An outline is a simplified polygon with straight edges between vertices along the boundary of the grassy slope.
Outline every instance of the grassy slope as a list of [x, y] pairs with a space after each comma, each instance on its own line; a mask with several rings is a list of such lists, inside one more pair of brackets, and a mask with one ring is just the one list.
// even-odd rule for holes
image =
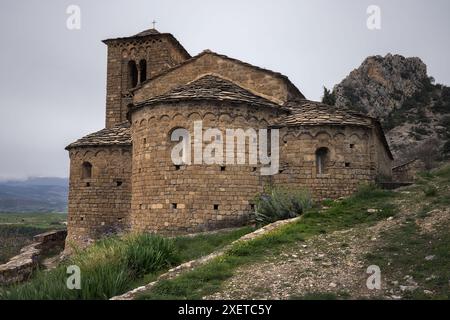
[[450, 299], [450, 230], [447, 219], [437, 224], [432, 232], [423, 232], [422, 227], [427, 218], [433, 222], [432, 210], [443, 212], [448, 216], [450, 204], [450, 165], [422, 176], [416, 185], [406, 189], [409, 205], [418, 208], [406, 220], [403, 224], [388, 233], [383, 234], [384, 243], [374, 252], [367, 254], [367, 261], [379, 266], [390, 282], [390, 286], [395, 290], [398, 284], [408, 285], [406, 279], [411, 278], [421, 289], [396, 293], [407, 299]]
[[29, 213], [20, 214], [16, 213], [0, 213], [0, 264], [5, 262], [10, 258], [19, 252], [22, 247], [32, 242], [33, 236], [49, 230], [65, 228], [65, 226], [60, 223], [66, 220], [66, 214], [50, 213], [35, 213], [37, 214]]
[[[424, 176], [417, 185], [408, 188], [401, 192], [392, 192], [366, 187], [350, 198], [342, 201], [326, 201], [324, 209], [310, 209], [301, 220], [252, 241], [236, 245], [224, 256], [216, 259], [205, 265], [171, 280], [160, 281], [151, 291], [144, 294], [139, 298], [146, 299], [199, 299], [220, 290], [225, 280], [231, 277], [238, 267], [260, 261], [268, 254], [276, 254], [297, 243], [321, 234], [357, 227], [365, 228], [398, 213], [398, 219], [403, 220], [403, 211], [397, 206], [401, 203], [413, 212], [396, 228], [383, 235], [381, 244], [365, 258], [369, 263], [379, 265], [383, 271], [383, 276], [390, 281], [400, 280], [407, 276], [411, 276], [428, 290], [434, 292], [433, 298], [449, 298], [448, 273], [450, 265], [448, 224], [437, 226], [434, 233], [421, 233], [416, 222], [428, 218], [430, 210], [448, 210], [450, 203], [450, 166]], [[75, 295], [64, 289], [61, 296], [51, 296], [53, 283], [62, 286], [66, 278], [65, 270], [61, 268], [46, 274], [40, 274], [28, 284], [17, 287], [8, 295], [0, 290], [0, 297], [7, 298], [106, 298], [155, 279], [167, 266], [132, 279], [122, 277], [122, 270], [111, 270], [110, 255], [115, 246], [107, 242], [93, 248], [95, 258], [89, 257], [83, 272], [94, 275], [92, 282], [99, 289], [92, 292], [82, 290]], [[177, 238], [173, 240], [176, 251], [172, 264], [203, 256], [231, 242], [252, 229], [244, 228], [230, 233], [221, 233], [190, 238]], [[431, 298], [421, 291], [406, 292], [405, 298]], [[323, 294], [317, 293], [303, 298], [310, 299], [337, 298], [332, 294]], [[367, 214], [369, 208], [382, 209], [375, 213]], [[425, 260], [425, 256], [434, 256], [432, 260]]]
[[[150, 291], [141, 295], [139, 299], [199, 299], [221, 290], [223, 283], [233, 275], [240, 266], [255, 264], [269, 254], [277, 254], [293, 244], [317, 235], [354, 227], [363, 228], [373, 225], [389, 216], [402, 215], [397, 217], [402, 223], [382, 235], [380, 243], [376, 250], [365, 257], [368, 264], [378, 264], [383, 272], [383, 277], [391, 283], [396, 283], [396, 294], [399, 290], [399, 284], [405, 284], [405, 279], [411, 278], [418, 282], [419, 290], [401, 292], [401, 297], [408, 299], [450, 299], [449, 283], [450, 257], [450, 238], [448, 222], [448, 209], [450, 205], [450, 165], [430, 173], [424, 175], [417, 185], [405, 189], [401, 192], [394, 192], [365, 189], [349, 199], [337, 203], [329, 201], [323, 204], [330, 207], [322, 211], [312, 210], [304, 215], [303, 219], [268, 235], [245, 244], [237, 245], [224, 256], [175, 279], [162, 281]], [[427, 219], [433, 209], [444, 213], [444, 220], [437, 224], [434, 232], [423, 232], [419, 230], [424, 223], [421, 219]], [[327, 299], [346, 298], [334, 293], [322, 293], [306, 294], [302, 299]], [[381, 213], [367, 214], [367, 208], [382, 208]], [[384, 294], [389, 295], [389, 285]], [[432, 260], [424, 259], [433, 255]], [[408, 215], [404, 217], [405, 209]]]
[[[306, 213], [300, 221], [286, 226], [264, 236], [249, 242], [235, 245], [225, 256], [220, 257], [205, 265], [171, 280], [160, 281], [150, 292], [141, 295], [140, 299], [198, 299], [218, 291], [225, 280], [231, 277], [236, 269], [241, 266], [259, 261], [267, 254], [276, 254], [287, 246], [322, 233], [327, 233], [352, 227], [361, 224], [372, 224], [379, 220], [393, 215], [394, 209], [392, 201], [397, 195], [388, 191], [379, 190], [370, 186], [365, 188], [350, 198], [339, 202], [326, 202], [331, 207], [325, 210], [314, 209]], [[373, 207], [382, 208], [379, 212], [368, 215], [366, 210]]]
[[[210, 253], [226, 245], [252, 231], [249, 226], [231, 231], [227, 231], [190, 237], [179, 237], [172, 240], [150, 235], [130, 236], [122, 239], [110, 238], [100, 241], [88, 249], [76, 254], [65, 264], [49, 272], [40, 272], [29, 282], [9, 288], [0, 289], [0, 299], [107, 299], [113, 296], [121, 294], [133, 288], [146, 284], [171, 267], [181, 263]], [[74, 264], [81, 268], [81, 290], [69, 290], [66, 286], [66, 266]]]

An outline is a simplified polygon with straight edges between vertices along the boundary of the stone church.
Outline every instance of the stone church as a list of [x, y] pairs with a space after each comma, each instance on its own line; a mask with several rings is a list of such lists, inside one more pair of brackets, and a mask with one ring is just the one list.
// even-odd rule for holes
[[[103, 235], [123, 231], [143, 231], [173, 234], [191, 233], [245, 224], [251, 219], [254, 208], [253, 200], [267, 185], [309, 189], [315, 199], [335, 198], [351, 194], [359, 184], [391, 176], [392, 155], [378, 120], [369, 116], [307, 100], [301, 92], [285, 75], [207, 50], [192, 57], [173, 35], [150, 29], [133, 36], [104, 40], [108, 49], [107, 66], [106, 128], [84, 137], [67, 146], [70, 158], [70, 179], [68, 229], [68, 240], [78, 244], [89, 242]], [[279, 129], [279, 171], [272, 175], [261, 175], [257, 167], [246, 164], [173, 164], [171, 153], [174, 143], [169, 137], [175, 128], [184, 128], [192, 132], [194, 123], [202, 120], [203, 130], [212, 127], [222, 130], [229, 128]]]

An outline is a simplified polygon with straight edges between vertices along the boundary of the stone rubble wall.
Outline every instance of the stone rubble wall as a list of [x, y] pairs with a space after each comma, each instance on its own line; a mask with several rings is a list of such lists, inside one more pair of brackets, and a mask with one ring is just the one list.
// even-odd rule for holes
[[35, 236], [33, 243], [22, 248], [19, 254], [11, 259], [6, 263], [0, 266], [0, 285], [9, 285], [22, 282], [28, 280], [34, 271], [38, 268], [43, 257], [52, 250], [57, 248], [64, 249], [65, 239], [67, 235], [67, 230], [59, 230], [57, 231], [52, 231], [41, 234]]

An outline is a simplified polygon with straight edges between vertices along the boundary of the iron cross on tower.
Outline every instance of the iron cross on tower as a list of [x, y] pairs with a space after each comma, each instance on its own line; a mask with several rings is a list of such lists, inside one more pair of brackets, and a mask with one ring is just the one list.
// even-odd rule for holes
[[155, 29], [155, 24], [156, 26], [157, 21], [154, 20], [152, 21], [153, 29]]

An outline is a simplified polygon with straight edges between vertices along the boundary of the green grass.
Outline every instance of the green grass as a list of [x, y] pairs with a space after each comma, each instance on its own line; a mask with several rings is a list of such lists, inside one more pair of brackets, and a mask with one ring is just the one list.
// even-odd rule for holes
[[[403, 293], [403, 297], [407, 299], [450, 299], [449, 273], [450, 267], [450, 235], [447, 230], [441, 229], [432, 234], [426, 233], [420, 233], [418, 227], [414, 222], [410, 222], [394, 231], [383, 235], [385, 244], [374, 252], [367, 254], [366, 259], [368, 263], [378, 265], [384, 274], [389, 275], [391, 279], [397, 279], [400, 285], [404, 285], [404, 277], [408, 275], [413, 277], [414, 281], [419, 282], [420, 289], [410, 292]], [[433, 291], [434, 295], [430, 296], [424, 294], [423, 290]], [[435, 256], [434, 260], [425, 260], [426, 256]]]
[[66, 214], [50, 213], [0, 213], [0, 264], [8, 261], [8, 259], [19, 253], [21, 248], [31, 243], [35, 235], [51, 230], [66, 228], [62, 223], [67, 218]]
[[181, 261], [186, 261], [195, 259], [207, 255], [220, 248], [221, 248], [238, 239], [244, 235], [254, 231], [254, 228], [250, 227], [245, 227], [226, 232], [220, 232], [208, 234], [201, 234], [194, 237], [177, 237], [174, 239], [177, 250], [177, 255]]
[[[171, 280], [165, 280], [158, 282], [152, 290], [141, 295], [139, 299], [198, 299], [218, 291], [225, 280], [231, 277], [236, 269], [240, 266], [260, 260], [269, 254], [275, 254], [287, 245], [303, 241], [308, 238], [322, 233], [326, 233], [355, 226], [359, 224], [371, 224], [379, 220], [393, 215], [393, 206], [390, 201], [396, 196], [391, 192], [378, 189], [373, 186], [364, 186], [353, 196], [343, 201], [327, 202], [330, 208], [326, 210], [312, 209], [306, 212], [300, 220], [294, 223], [287, 225], [254, 240], [234, 245], [225, 255], [217, 258], [205, 265]], [[371, 214], [367, 213], [368, 208], [376, 208], [380, 211]]]
[[[389, 276], [389, 278], [399, 282], [399, 285], [405, 285], [404, 277], [409, 275], [418, 283], [420, 288], [412, 292], [406, 292], [402, 294], [405, 299], [450, 299], [450, 234], [447, 226], [440, 226], [430, 233], [421, 232], [416, 222], [420, 223], [422, 219], [431, 217], [430, 211], [437, 209], [447, 209], [450, 204], [450, 191], [448, 187], [450, 180], [450, 166], [448, 165], [426, 173], [421, 173], [420, 186], [412, 186], [409, 190], [417, 191], [413, 195], [409, 195], [408, 202], [420, 204], [413, 216], [407, 219], [405, 223], [396, 229], [382, 235], [383, 245], [373, 252], [366, 255], [367, 263], [378, 265], [384, 274]], [[433, 295], [424, 294], [424, 290], [433, 291]], [[431, 260], [425, 260], [426, 256], [436, 256]]]
[[[0, 299], [107, 299], [113, 296], [121, 294], [133, 288], [147, 283], [157, 278], [159, 274], [178, 264], [212, 252], [244, 235], [253, 229], [247, 227], [239, 229], [189, 237], [181, 237], [170, 239], [148, 234], [130, 235], [123, 238], [117, 238], [113, 237], [102, 240], [85, 250], [77, 252], [67, 262], [55, 269], [48, 272], [40, 271], [29, 282], [0, 290]], [[81, 290], [69, 290], [66, 286], [67, 275], [66, 270], [67, 265], [76, 265], [80, 267], [81, 273]]]
[[27, 227], [31, 227], [41, 229], [60, 229], [66, 227], [61, 223], [67, 220], [67, 214], [63, 213], [0, 213], [0, 225], [10, 225]]

